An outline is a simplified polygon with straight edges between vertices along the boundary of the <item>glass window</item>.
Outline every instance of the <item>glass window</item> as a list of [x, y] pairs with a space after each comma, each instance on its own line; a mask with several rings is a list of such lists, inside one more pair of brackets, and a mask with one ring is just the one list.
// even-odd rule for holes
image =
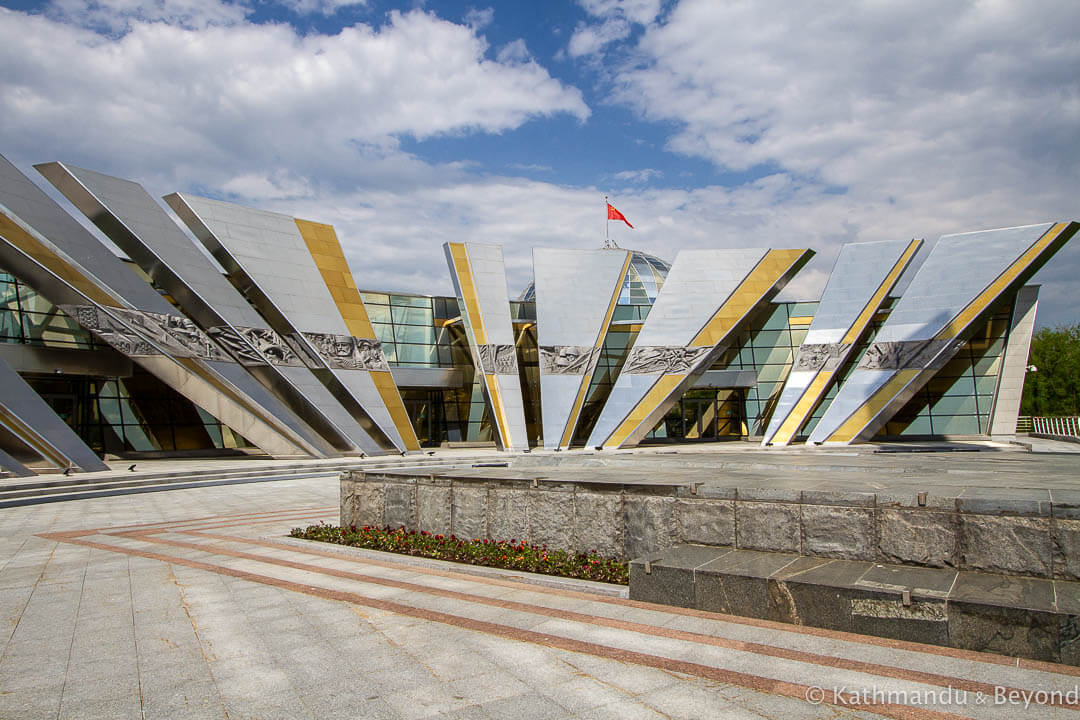
[[389, 296], [385, 294], [379, 293], [361, 292], [360, 294], [362, 299], [365, 304], [378, 304], [389, 305]]
[[431, 298], [425, 297], [410, 296], [404, 295], [390, 295], [390, 304], [394, 305], [410, 307], [425, 308], [431, 309], [432, 305]]
[[397, 362], [404, 364], [418, 364], [434, 366], [438, 366], [438, 357], [437, 348], [432, 345], [405, 345], [399, 344], [397, 347]]
[[803, 302], [789, 304], [788, 311], [790, 317], [797, 317], [812, 316], [816, 313], [818, 306], [818, 302]]
[[374, 323], [373, 327], [377, 339], [383, 343], [393, 343], [394, 341], [393, 326], [391, 325]]
[[969, 394], [968, 395], [948, 396], [944, 396], [937, 399], [931, 404], [931, 412], [935, 419], [935, 425], [939, 415], [953, 415], [976, 414], [978, 410], [975, 397]]
[[433, 314], [431, 308], [393, 306], [391, 309], [394, 323], [399, 324], [432, 326], [433, 322]]
[[413, 326], [397, 325], [394, 329], [394, 338], [396, 342], [401, 343], [435, 344], [435, 335], [434, 328], [430, 326]]
[[948, 416], [940, 417], [935, 415], [932, 420], [933, 430], [934, 434], [941, 434], [970, 435], [981, 434], [979, 417], [975, 415], [966, 415]]
[[755, 347], [753, 355], [755, 360], [755, 365], [773, 364], [790, 365], [792, 361], [792, 352], [791, 348], [786, 346], [776, 347], [770, 347]]
[[391, 314], [389, 306], [377, 305], [366, 305], [366, 308], [370, 321], [374, 323], [391, 323]]

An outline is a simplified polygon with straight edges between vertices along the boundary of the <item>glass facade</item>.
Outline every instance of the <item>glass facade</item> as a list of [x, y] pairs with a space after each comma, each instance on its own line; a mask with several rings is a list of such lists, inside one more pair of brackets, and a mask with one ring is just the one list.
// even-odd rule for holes
[[90, 334], [27, 285], [17, 280], [13, 275], [0, 271], [0, 342], [80, 349], [92, 349], [99, 346]]
[[[457, 387], [400, 387], [403, 401], [423, 446], [493, 442], [492, 429], [455, 298], [394, 293], [361, 292], [372, 325], [393, 368], [456, 369], [461, 380]], [[234, 432], [136, 366], [131, 377], [25, 376], [47, 401], [96, 451], [120, 453], [242, 448], [249, 444]], [[753, 320], [711, 370], [753, 370], [757, 382], [749, 388], [696, 388], [686, 393], [648, 436], [653, 441], [715, 440], [760, 436], [770, 416], [817, 307], [816, 303], [773, 303]], [[881, 437], [911, 438], [986, 434], [1010, 323], [1011, 307], [1002, 308], [884, 428]], [[586, 398], [572, 444], [583, 447], [663, 282], [668, 266], [655, 258], [634, 254]], [[103, 347], [55, 307], [10, 274], [0, 273], [0, 342], [89, 350]], [[542, 444], [535, 301], [519, 300], [511, 304], [528, 436], [531, 445]], [[872, 322], [866, 338], [855, 348], [846, 370], [856, 365], [888, 314], [889, 302]], [[805, 439], [836, 394], [836, 382], [796, 441]]]
[[[24, 374], [23, 378], [88, 445], [97, 453], [169, 452], [252, 447], [247, 440], [135, 365], [130, 377], [108, 377], [73, 374]], [[61, 349], [98, 350], [108, 348], [31, 288], [11, 274], [0, 271], [0, 342]]]

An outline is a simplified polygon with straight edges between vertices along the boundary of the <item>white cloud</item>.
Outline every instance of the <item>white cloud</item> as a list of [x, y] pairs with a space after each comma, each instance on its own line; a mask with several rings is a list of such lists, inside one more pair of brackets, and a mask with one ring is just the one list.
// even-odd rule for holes
[[576, 58], [587, 56], [600, 55], [607, 46], [627, 38], [631, 33], [631, 24], [646, 25], [654, 21], [660, 12], [661, 6], [660, 0], [580, 0], [580, 4], [592, 17], [600, 19], [601, 22], [579, 23], [569, 41], [567, 51], [570, 56]]
[[[765, 223], [777, 235], [756, 234], [744, 244], [807, 244], [832, 257], [840, 240], [902, 239], [920, 235], [932, 241], [945, 233], [1073, 218], [1080, 215], [1076, 189], [1080, 181], [1080, 48], [1072, 30], [1080, 24], [1080, 5], [1071, 2], [879, 3], [787, 4], [781, 13], [771, 4], [684, 0], [658, 24], [650, 25], [635, 50], [635, 60], [614, 74], [612, 95], [650, 120], [676, 125], [667, 146], [678, 153], [705, 158], [723, 170], [772, 172], [776, 190], [758, 215], [785, 218], [785, 224]], [[1068, 248], [1052, 265], [1079, 270], [1078, 249]], [[1078, 292], [1055, 281], [1043, 294], [1076, 298]], [[763, 195], [749, 186], [732, 195], [747, 203]]]
[[320, 14], [326, 16], [331, 16], [342, 8], [362, 6], [367, 5], [367, 0], [276, 0], [276, 2], [300, 15]]
[[4, 117], [0, 146], [6, 154], [32, 161], [61, 158], [136, 175], [168, 173], [175, 182], [198, 180], [209, 187], [222, 187], [232, 178], [287, 170], [318, 185], [341, 182], [353, 187], [377, 175], [381, 182], [457, 170], [453, 165], [436, 170], [399, 151], [398, 137], [426, 138], [448, 134], [506, 131], [534, 118], [564, 113], [583, 119], [590, 113], [579, 91], [562, 83], [533, 61], [500, 62], [486, 58], [487, 43], [470, 29], [421, 12], [391, 13], [387, 25], [377, 29], [359, 23], [334, 35], [298, 35], [289, 25], [240, 23], [194, 30], [162, 22], [133, 21], [127, 34], [113, 38], [41, 16], [0, 9], [0, 116]]
[[643, 25], [649, 24], [660, 14], [661, 6], [661, 0], [580, 0], [580, 4], [591, 16], [605, 18], [618, 16], [623, 17], [632, 22]]
[[614, 174], [614, 179], [638, 183], [647, 183], [652, 179], [662, 177], [664, 172], [650, 168], [642, 168], [644, 169], [622, 171]]
[[523, 38], [519, 38], [506, 44], [497, 51], [496, 58], [497, 62], [504, 64], [517, 64], [532, 61], [532, 57]]
[[599, 24], [578, 24], [569, 42], [567, 50], [571, 57], [578, 57], [597, 54], [605, 47], [610, 44], [626, 38], [630, 35], [630, 24], [622, 18], [610, 18]]
[[494, 9], [490, 7], [481, 9], [471, 8], [466, 12], [464, 19], [466, 25], [474, 30], [479, 30], [491, 24], [494, 18]]
[[251, 10], [247, 2], [222, 2], [218, 0], [52, 0], [47, 7], [47, 15], [64, 22], [114, 33], [124, 33], [136, 22], [165, 22], [178, 27], [190, 29], [201, 29], [214, 25], [231, 25], [241, 22]]

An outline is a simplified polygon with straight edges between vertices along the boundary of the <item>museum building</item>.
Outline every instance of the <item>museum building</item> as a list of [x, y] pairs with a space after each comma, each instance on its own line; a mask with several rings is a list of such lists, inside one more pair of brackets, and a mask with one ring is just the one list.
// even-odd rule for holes
[[500, 246], [463, 242], [443, 246], [455, 297], [382, 292], [358, 286], [332, 226], [182, 193], [162, 198], [188, 232], [140, 184], [56, 162], [34, 167], [127, 256], [118, 257], [28, 177], [0, 156], [0, 462], [0, 468], [21, 476], [43, 471], [104, 469], [101, 456], [150, 457], [240, 453], [302, 458], [401, 453], [454, 444], [493, 445], [507, 450], [629, 447], [647, 444], [753, 438], [767, 445], [838, 444], [876, 440], [1014, 435], [1039, 289], [1026, 283], [1080, 227], [1061, 222], [943, 236], [928, 253], [917, 240], [845, 244], [820, 299], [813, 302], [776, 302], [776, 296], [814, 254], [807, 248], [683, 250], [669, 261], [622, 249], [533, 249], [534, 281], [522, 292], [509, 293]]

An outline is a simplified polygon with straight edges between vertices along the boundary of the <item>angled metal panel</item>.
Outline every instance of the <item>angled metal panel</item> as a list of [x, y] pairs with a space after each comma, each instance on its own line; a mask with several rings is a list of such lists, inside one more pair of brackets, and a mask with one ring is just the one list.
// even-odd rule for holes
[[523, 402], [502, 251], [499, 245], [467, 243], [445, 243], [444, 248], [458, 299], [477, 372], [482, 375], [485, 398], [496, 426], [498, 443], [504, 449], [511, 450], [528, 448]]
[[854, 347], [867, 330], [871, 320], [914, 257], [922, 244], [922, 240], [845, 244], [841, 249], [805, 339], [797, 354], [763, 438], [762, 444], [787, 445], [806, 423], [823, 398]]
[[[376, 335], [335, 231], [331, 225], [296, 219], [296, 224], [321, 275], [351, 335], [372, 344], [379, 344]], [[407, 451], [419, 451], [420, 447], [416, 434], [390, 370], [368, 370], [399, 439]]]
[[679, 253], [622, 369], [587, 444], [611, 448], [636, 445], [712, 364], [732, 341], [736, 329], [782, 289], [814, 254], [809, 249], [789, 250], [692, 250]]
[[[147, 369], [184, 396], [270, 454], [284, 456], [311, 454], [305, 443], [270, 411], [247, 393], [246, 385], [273, 405], [273, 399], [235, 363], [224, 362], [226, 355], [189, 320], [180, 314], [9, 162], [0, 157], [0, 252], [1, 262], [57, 306], [67, 305], [69, 312], [102, 322], [104, 327], [86, 327], [99, 337]], [[51, 236], [45, 237], [36, 226], [46, 227]]]
[[1036, 225], [943, 236], [934, 247], [853, 372], [847, 378], [809, 438], [809, 442], [843, 444], [870, 439], [947, 362], [994, 310], [1001, 298], [1017, 291], [1080, 227], [1076, 222]]
[[24, 380], [4, 361], [0, 358], [0, 387], [4, 388], [0, 396], [0, 424], [55, 467], [62, 469], [74, 467], [84, 471], [104, 471], [110, 469]]
[[164, 199], [224, 268], [233, 284], [242, 289], [245, 297], [308, 365], [333, 396], [348, 409], [368, 438], [357, 438], [367, 454], [406, 451], [370, 370], [389, 370], [380, 344], [351, 335], [312, 257], [293, 217], [175, 192]]
[[23, 464], [0, 448], [0, 470], [4, 470], [11, 475], [17, 477], [32, 477], [36, 475], [34, 471]]
[[1031, 341], [1034, 329], [1040, 286], [1028, 285], [1020, 288], [1015, 297], [1006, 346], [1002, 356], [1002, 364], [990, 414], [989, 433], [993, 435], [1015, 435], [1029, 359]]
[[545, 448], [569, 448], [614, 310], [631, 256], [627, 250], [588, 250], [535, 248], [533, 252], [534, 285], [535, 289], [543, 435]]
[[295, 356], [253, 308], [145, 190], [138, 183], [58, 163], [48, 163], [37, 168], [145, 271], [193, 320], [289, 410], [281, 418], [325, 456], [360, 450], [360, 445], [350, 438], [350, 432], [363, 437], [362, 430], [346, 411]]

